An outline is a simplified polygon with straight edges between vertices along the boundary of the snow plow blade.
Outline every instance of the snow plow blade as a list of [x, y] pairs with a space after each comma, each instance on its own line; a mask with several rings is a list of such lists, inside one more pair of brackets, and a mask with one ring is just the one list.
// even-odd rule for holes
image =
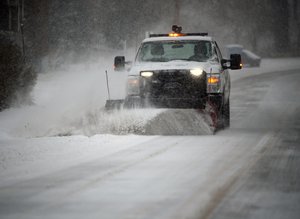
[[119, 99], [121, 100], [107, 100], [105, 105], [105, 109], [108, 110], [117, 110], [121, 109], [124, 105], [125, 100], [123, 99]]

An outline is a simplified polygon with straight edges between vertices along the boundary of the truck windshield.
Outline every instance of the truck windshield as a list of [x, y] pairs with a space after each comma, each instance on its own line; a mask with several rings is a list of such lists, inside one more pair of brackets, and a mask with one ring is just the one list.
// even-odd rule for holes
[[198, 41], [193, 40], [189, 41], [188, 40], [180, 41], [176, 41], [162, 41], [146, 42], [142, 44], [138, 52], [137, 56], [136, 61], [141, 62], [167, 62], [177, 60], [204, 62], [208, 60], [212, 57], [212, 47], [210, 41], [202, 41], [198, 40]]

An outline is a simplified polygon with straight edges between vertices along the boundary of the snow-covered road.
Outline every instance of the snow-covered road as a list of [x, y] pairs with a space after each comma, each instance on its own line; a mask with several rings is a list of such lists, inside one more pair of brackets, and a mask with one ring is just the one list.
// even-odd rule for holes
[[[57, 115], [46, 113], [42, 110], [49, 98], [40, 97], [40, 105], [29, 108], [13, 109], [0, 113], [0, 218], [112, 218], [276, 218], [298, 218], [300, 214], [299, 150], [300, 140], [300, 100], [297, 95], [300, 91], [300, 59], [282, 59], [278, 60], [264, 60], [261, 69], [247, 69], [232, 73], [231, 114], [231, 129], [220, 131], [216, 135], [188, 136], [152, 136], [100, 134], [89, 136], [98, 130], [94, 125], [88, 130], [78, 130], [78, 123], [73, 130], [68, 124], [69, 118], [62, 118], [68, 125], [64, 126]], [[47, 119], [33, 120], [32, 112], [42, 115], [50, 116], [56, 123], [52, 126], [43, 123]], [[46, 75], [38, 86], [41, 91], [47, 84]], [[80, 103], [94, 105], [77, 94]], [[68, 115], [82, 116], [73, 110]], [[55, 110], [67, 111], [59, 106]], [[53, 108], [44, 110], [52, 112]], [[88, 123], [80, 121], [80, 125]], [[82, 135], [88, 131], [88, 136]], [[50, 130], [43, 127], [52, 127]], [[65, 136], [52, 136], [60, 134]]]

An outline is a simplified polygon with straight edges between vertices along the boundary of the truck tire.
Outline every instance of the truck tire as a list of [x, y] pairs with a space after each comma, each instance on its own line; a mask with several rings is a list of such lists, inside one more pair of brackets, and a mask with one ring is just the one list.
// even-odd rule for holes
[[210, 98], [210, 102], [213, 104], [216, 111], [217, 119], [216, 127], [218, 131], [219, 130], [224, 129], [226, 127], [225, 124], [225, 105], [223, 103], [224, 97], [222, 96], [211, 96]]
[[225, 128], [225, 121], [224, 123], [225, 119], [225, 115], [224, 113], [223, 106], [218, 112], [218, 117], [217, 126], [217, 130], [221, 130]]
[[224, 128], [230, 127], [230, 102], [228, 99], [228, 101], [223, 107], [223, 116]]

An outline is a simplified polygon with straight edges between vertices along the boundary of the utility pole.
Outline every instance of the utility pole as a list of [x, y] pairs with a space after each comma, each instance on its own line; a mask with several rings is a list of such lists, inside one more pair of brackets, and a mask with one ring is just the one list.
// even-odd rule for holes
[[22, 44], [23, 59], [25, 62], [25, 55], [26, 57], [25, 48], [24, 31], [24, 0], [18, 0], [18, 32], [19, 30], [21, 34]]
[[174, 20], [174, 24], [179, 25], [180, 19], [180, 0], [174, 0], [175, 2], [174, 1], [175, 5], [175, 13], [174, 13], [175, 15]]
[[25, 54], [26, 56], [25, 51], [25, 46], [24, 33], [23, 29], [24, 25], [23, 20], [20, 25], [21, 36], [22, 40], [22, 45], [23, 57], [25, 60]]

